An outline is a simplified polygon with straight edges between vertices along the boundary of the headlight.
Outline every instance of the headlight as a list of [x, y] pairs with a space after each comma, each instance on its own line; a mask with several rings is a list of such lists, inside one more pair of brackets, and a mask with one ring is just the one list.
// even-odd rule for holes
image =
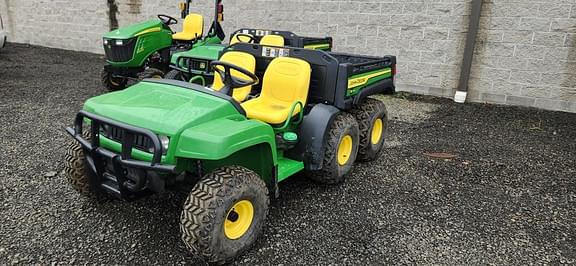
[[166, 153], [169, 147], [169, 141], [170, 141], [169, 137], [161, 135], [159, 136], [163, 150], [163, 153]]
[[109, 40], [108, 39], [104, 39], [103, 41], [104, 45], [108, 45], [109, 44]]
[[117, 46], [122, 46], [123, 44], [123, 40], [116, 40], [115, 43]]

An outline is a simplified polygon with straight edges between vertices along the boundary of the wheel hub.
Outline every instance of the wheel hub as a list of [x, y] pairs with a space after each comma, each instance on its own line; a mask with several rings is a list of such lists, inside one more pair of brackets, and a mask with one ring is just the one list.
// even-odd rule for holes
[[337, 161], [339, 165], [345, 165], [348, 161], [350, 157], [352, 152], [353, 144], [352, 137], [349, 135], [345, 135], [341, 140], [338, 147], [337, 156]]
[[380, 141], [382, 137], [383, 129], [383, 122], [381, 118], [379, 118], [375, 120], [373, 126], [372, 125], [371, 139], [371, 143], [374, 145], [378, 144]]
[[227, 238], [234, 240], [240, 238], [250, 229], [254, 216], [254, 208], [252, 204], [249, 200], [241, 200], [232, 206], [227, 213], [226, 218], [224, 222], [224, 232]]

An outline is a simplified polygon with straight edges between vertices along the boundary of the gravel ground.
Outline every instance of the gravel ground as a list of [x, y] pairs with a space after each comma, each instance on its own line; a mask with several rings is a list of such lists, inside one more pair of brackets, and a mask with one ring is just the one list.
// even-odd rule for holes
[[[473, 104], [460, 105], [444, 99], [408, 96], [385, 99], [391, 119], [386, 148], [378, 162], [357, 165], [345, 183], [337, 186], [323, 186], [315, 184], [302, 177], [295, 177], [281, 184], [281, 197], [273, 203], [264, 233], [252, 250], [233, 263], [238, 265], [277, 264], [347, 265], [372, 264], [505, 264], [576, 263], [576, 144], [576, 115], [520, 108]], [[179, 238], [178, 219], [184, 195], [177, 193], [158, 195], [130, 203], [118, 201], [93, 202], [80, 197], [67, 184], [61, 171], [65, 144], [69, 139], [62, 128], [70, 124], [85, 99], [105, 92], [97, 80], [104, 59], [98, 55], [10, 44], [0, 55], [0, 264], [48, 264], [57, 262], [75, 264], [202, 264], [186, 251]], [[455, 155], [454, 159], [439, 159], [428, 155], [436, 151]]]

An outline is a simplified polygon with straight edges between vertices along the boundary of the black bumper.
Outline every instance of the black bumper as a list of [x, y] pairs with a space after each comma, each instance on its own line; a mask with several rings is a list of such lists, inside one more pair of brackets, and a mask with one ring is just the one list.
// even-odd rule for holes
[[[153, 178], [159, 178], [158, 174], [176, 173], [174, 165], [165, 165], [161, 164], [162, 152], [161, 142], [158, 136], [150, 130], [140, 128], [128, 125], [103, 117], [83, 111], [81, 111], [77, 114], [73, 128], [67, 127], [66, 131], [76, 139], [84, 148], [87, 163], [95, 176], [97, 180], [92, 180], [94, 184], [98, 184], [104, 189], [113, 194], [118, 194], [117, 196], [124, 197], [128, 195], [141, 192], [146, 189], [146, 183], [156, 183], [158, 182], [145, 182]], [[123, 132], [121, 142], [123, 151], [119, 154], [101, 147], [99, 141], [100, 130], [102, 125], [112, 126], [121, 129]], [[143, 136], [150, 139], [153, 146], [153, 157], [151, 162], [135, 160], [131, 159], [131, 153], [135, 135]], [[84, 117], [91, 120], [90, 126], [91, 140], [86, 140], [83, 136], [82, 128], [83, 130]], [[144, 175], [127, 177], [131, 169], [143, 170]]]

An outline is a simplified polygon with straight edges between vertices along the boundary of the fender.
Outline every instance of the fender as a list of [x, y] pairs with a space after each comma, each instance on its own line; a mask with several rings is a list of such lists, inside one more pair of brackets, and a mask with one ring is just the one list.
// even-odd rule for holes
[[210, 160], [214, 161], [224, 159], [234, 154], [239, 151], [261, 144], [267, 144], [273, 161], [273, 165], [277, 164], [276, 146], [274, 132], [271, 126], [262, 122], [255, 120], [246, 120], [245, 118], [233, 117], [227, 117], [212, 120], [185, 130], [181, 134], [176, 148], [175, 157], [191, 159]]
[[304, 116], [303, 122], [298, 131], [299, 141], [296, 147], [287, 152], [286, 157], [294, 160], [303, 161], [306, 170], [320, 170], [323, 166], [324, 153], [326, 142], [326, 138], [331, 125], [335, 117], [340, 111], [339, 109], [333, 106], [322, 104], [316, 104], [308, 114]]

